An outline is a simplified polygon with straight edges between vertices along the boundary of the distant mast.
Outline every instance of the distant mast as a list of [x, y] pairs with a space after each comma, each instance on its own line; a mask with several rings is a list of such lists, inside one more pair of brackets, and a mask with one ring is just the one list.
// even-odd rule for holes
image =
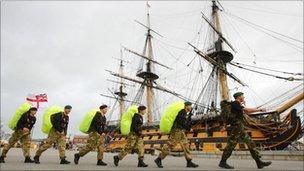
[[[122, 115], [125, 109], [125, 105], [124, 103], [125, 99], [124, 99], [127, 95], [126, 91], [125, 93], [123, 89], [124, 85], [124, 81], [123, 83], [124, 79], [122, 78], [120, 78], [120, 80], [119, 91], [117, 91], [113, 94], [117, 94], [115, 95], [119, 96], [119, 101], [118, 99], [119, 104], [119, 108], [120, 120], [121, 120]], [[123, 71], [124, 63], [123, 65], [123, 60], [122, 49], [120, 49], [120, 62], [119, 73], [120, 75], [124, 75]]]

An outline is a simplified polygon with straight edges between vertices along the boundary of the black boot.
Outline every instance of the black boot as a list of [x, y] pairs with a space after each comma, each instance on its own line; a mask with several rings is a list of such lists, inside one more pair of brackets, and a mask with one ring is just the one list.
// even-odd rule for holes
[[270, 161], [265, 162], [260, 160], [259, 158], [257, 161], [256, 159], [256, 162], [258, 169], [262, 169], [264, 167], [271, 165], [272, 162]]
[[60, 164], [70, 164], [70, 161], [68, 161], [64, 158], [66, 157], [62, 158], [61, 159]]
[[33, 161], [30, 157], [25, 157], [24, 163], [34, 163], [34, 159]]
[[187, 167], [195, 168], [199, 166], [191, 161], [193, 160], [189, 159], [191, 160], [187, 160]]
[[35, 157], [34, 155], [34, 161], [36, 164], [40, 164], [39, 158], [40, 157], [36, 155]]
[[139, 159], [138, 162], [138, 167], [148, 167], [148, 165], [143, 162], [143, 159]]
[[41, 156], [34, 156], [34, 161], [36, 164], [40, 164], [39, 157]]
[[5, 163], [4, 156], [0, 156], [0, 163]]
[[74, 163], [77, 165], [79, 161], [80, 157], [79, 153], [75, 153], [77, 154], [74, 154]]
[[108, 164], [102, 161], [103, 160], [98, 160], [97, 163], [97, 165], [104, 166], [106, 166]]
[[119, 161], [119, 157], [117, 156], [112, 157], [114, 158], [114, 165], [117, 166], [118, 166]]
[[159, 168], [163, 168], [163, 167], [162, 163], [161, 158], [160, 159], [159, 157], [154, 160], [154, 161], [158, 167]]
[[233, 169], [235, 168], [231, 166], [226, 163], [226, 161], [222, 161], [222, 159], [219, 164], [219, 167], [227, 169]]

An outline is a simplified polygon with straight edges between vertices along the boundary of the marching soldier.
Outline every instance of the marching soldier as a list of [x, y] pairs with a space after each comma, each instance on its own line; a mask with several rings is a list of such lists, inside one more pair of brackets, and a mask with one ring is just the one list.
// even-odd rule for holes
[[184, 130], [190, 131], [191, 129], [191, 123], [190, 125], [191, 120], [191, 116], [190, 114], [187, 119], [187, 113], [192, 112], [192, 103], [190, 102], [185, 102], [185, 108], [180, 111], [179, 112], [175, 120], [170, 133], [170, 137], [166, 144], [162, 147], [161, 152], [158, 157], [154, 160], [156, 164], [159, 168], [163, 168], [162, 161], [169, 153], [171, 149], [175, 147], [178, 143], [180, 144], [184, 152], [185, 157], [187, 161], [187, 167], [191, 167], [194, 168], [198, 167], [198, 165], [192, 162], [192, 157], [190, 153], [189, 143], [187, 138], [184, 132]]
[[80, 157], [82, 157], [88, 153], [89, 152], [97, 148], [97, 165], [105, 166], [108, 164], [104, 162], [103, 161], [104, 143], [104, 139], [106, 128], [106, 118], [105, 114], [107, 113], [108, 107], [107, 105], [103, 105], [99, 107], [100, 111], [96, 112], [96, 113], [91, 123], [89, 130], [89, 138], [87, 143], [85, 147], [79, 150], [79, 153], [76, 153], [74, 156], [74, 163], [77, 164], [78, 164]]
[[68, 105], [64, 107], [64, 111], [62, 112], [57, 113], [51, 116], [51, 122], [53, 126], [50, 131], [47, 139], [45, 143], [41, 146], [39, 148], [36, 152], [36, 155], [34, 156], [34, 160], [36, 164], [40, 163], [39, 159], [42, 153], [49, 148], [56, 142], [58, 146], [59, 153], [60, 159], [61, 159], [60, 164], [69, 164], [70, 162], [66, 160], [65, 151], [66, 145], [65, 136], [67, 135], [67, 131], [69, 119], [69, 116], [68, 116], [71, 111], [72, 107]]
[[114, 162], [115, 166], [118, 166], [119, 160], [122, 160], [127, 154], [132, 152], [133, 149], [136, 149], [138, 153], [138, 167], [148, 167], [148, 165], [143, 162], [144, 156], [144, 146], [141, 132], [142, 132], [143, 119], [143, 115], [145, 115], [146, 111], [146, 107], [144, 106], [139, 106], [138, 109], [138, 113], [134, 114], [132, 120], [130, 132], [127, 138], [127, 143], [123, 150], [118, 154], [119, 155], [114, 156]]
[[253, 108], [249, 108], [242, 106], [245, 104], [244, 97], [242, 92], [238, 92], [233, 95], [235, 99], [236, 100], [230, 103], [231, 107], [230, 111], [233, 116], [232, 118], [231, 116], [230, 127], [230, 135], [227, 141], [227, 145], [222, 155], [222, 158], [219, 164], [219, 167], [227, 169], [231, 169], [235, 168], [231, 166], [226, 163], [227, 159], [231, 156], [232, 152], [239, 141], [242, 141], [247, 144], [248, 147], [251, 154], [251, 155], [256, 162], [258, 168], [260, 169], [271, 164], [271, 162], [265, 162], [261, 161], [261, 157], [259, 153], [256, 149], [255, 143], [251, 140], [250, 136], [245, 132], [243, 121], [244, 113], [246, 114], [250, 114], [256, 112], [262, 112], [266, 110], [264, 109]]
[[24, 164], [25, 163], [31, 163], [35, 162], [30, 158], [30, 144], [31, 146], [30, 137], [30, 133], [36, 121], [36, 116], [35, 116], [37, 112], [37, 108], [33, 107], [23, 114], [17, 123], [15, 130], [9, 140], [9, 143], [5, 145], [2, 151], [2, 155], [0, 157], [0, 163], [5, 163], [4, 157], [5, 159], [6, 155], [12, 146], [13, 147], [16, 142], [18, 142], [19, 139], [22, 144], [23, 154], [25, 158]]

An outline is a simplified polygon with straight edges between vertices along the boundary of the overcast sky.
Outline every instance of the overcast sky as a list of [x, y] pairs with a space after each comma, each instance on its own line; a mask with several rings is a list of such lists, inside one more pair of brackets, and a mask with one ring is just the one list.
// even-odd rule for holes
[[[106, 70], [118, 71], [118, 61], [114, 59], [120, 57], [120, 50], [121, 44], [140, 53], [143, 48], [145, 36], [145, 29], [134, 21], [134, 19], [146, 24], [146, 3], [142, 1], [131, 2], [121, 1], [95, 1], [87, 2], [77, 1], [73, 2], [1, 1], [1, 120], [4, 131], [11, 132], [7, 126], [8, 121], [18, 106], [24, 102], [27, 94], [46, 93], [49, 99], [48, 106], [69, 104], [73, 106], [73, 110], [70, 116], [69, 133], [74, 134], [80, 134], [78, 128], [81, 120], [87, 111], [104, 103], [112, 106], [114, 101], [100, 96], [99, 93], [109, 94], [108, 89], [116, 89], [115, 85], [106, 79], [114, 79]], [[236, 1], [226, 1], [221, 3], [226, 13], [220, 15], [222, 22], [222, 31], [231, 44], [237, 49], [237, 53], [233, 53], [235, 61], [253, 65], [254, 60], [257, 66], [292, 72], [303, 72], [303, 49], [298, 50], [266, 34], [251, 28], [227, 14], [231, 13], [252, 22], [272, 30], [297, 39], [303, 42], [303, 1], [250, 1], [246, 2]], [[202, 84], [195, 85], [191, 92], [191, 79], [195, 79], [194, 75], [198, 70], [199, 59], [186, 42], [190, 42], [205, 50], [209, 47], [204, 43], [209, 26], [201, 18], [201, 11], [210, 16], [210, 2], [202, 1], [168, 1], [164, 2], [152, 1], [150, 10], [152, 28], [164, 36], [162, 37], [154, 35], [153, 43], [155, 59], [175, 69], [169, 70], [155, 65], [156, 73], [160, 75], [158, 83], [186, 96], [194, 99], [202, 88]], [[257, 106], [299, 84], [299, 82], [292, 82], [280, 80], [243, 71], [229, 66], [228, 69], [249, 85], [249, 87], [243, 87], [229, 80], [232, 95], [237, 89], [247, 93], [247, 105]], [[139, 58], [124, 51], [123, 55], [125, 60], [129, 61], [124, 68], [127, 76], [134, 77], [139, 62]], [[163, 107], [177, 98], [156, 91], [158, 99], [155, 112], [159, 115]], [[44, 107], [38, 113], [36, 126], [34, 130], [34, 138], [40, 138], [47, 137], [40, 130]], [[137, 89], [131, 87], [127, 89], [129, 99], [133, 98]], [[205, 69], [201, 77], [203, 82], [209, 71]], [[110, 119], [117, 119], [119, 115], [115, 112]], [[290, 41], [298, 46], [303, 47], [302, 43]], [[204, 62], [203, 66], [207, 68], [208, 64]], [[194, 58], [190, 66], [186, 66]]]

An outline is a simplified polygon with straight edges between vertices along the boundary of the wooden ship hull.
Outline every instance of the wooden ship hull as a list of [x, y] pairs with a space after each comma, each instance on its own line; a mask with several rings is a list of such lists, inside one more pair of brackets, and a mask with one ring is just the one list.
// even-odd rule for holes
[[[246, 121], [246, 131], [251, 137], [259, 149], [264, 150], [282, 150], [299, 138], [301, 130], [301, 122], [296, 110], [294, 109], [290, 111], [282, 122], [273, 122], [254, 124]], [[225, 148], [228, 136], [229, 136], [229, 131], [220, 131], [224, 124], [219, 120], [221, 120], [220, 116], [206, 119], [206, 120], [194, 120], [193, 132], [186, 132], [186, 135], [190, 143], [190, 148], [197, 151], [212, 152], [221, 151]], [[160, 134], [158, 125], [152, 125], [150, 126], [145, 126], [143, 130], [143, 138], [145, 146], [144, 147], [147, 153], [153, 153], [164, 145], [168, 139], [169, 135]], [[109, 128], [113, 130], [110, 134], [114, 135], [113, 136], [108, 144], [107, 143], [106, 151], [111, 152], [116, 152], [121, 150], [126, 143], [126, 137], [119, 134], [116, 126], [110, 126]], [[240, 142], [236, 147], [236, 150], [247, 150], [248, 148], [245, 143]], [[178, 145], [171, 151], [176, 152], [182, 152], [182, 148]]]

